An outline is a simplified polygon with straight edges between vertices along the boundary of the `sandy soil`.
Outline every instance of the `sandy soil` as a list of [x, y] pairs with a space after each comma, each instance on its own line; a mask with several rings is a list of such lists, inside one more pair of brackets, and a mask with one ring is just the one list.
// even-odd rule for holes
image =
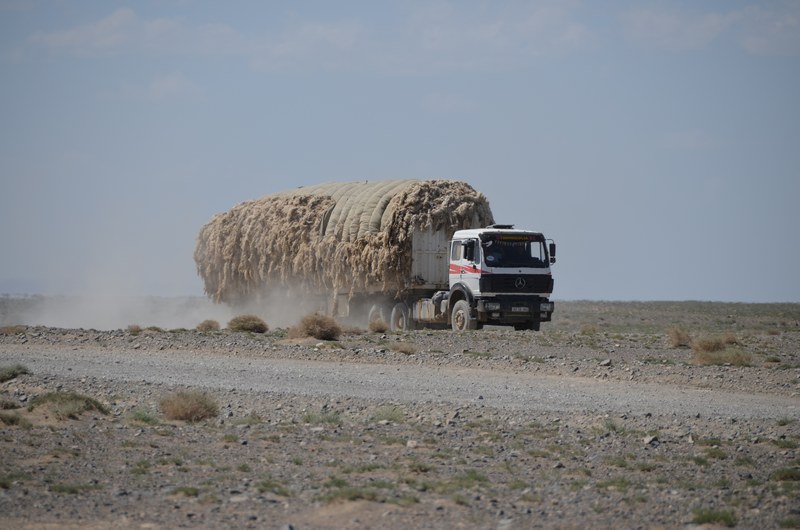
[[[560, 302], [555, 321], [539, 333], [491, 329], [463, 334], [424, 330], [400, 334], [347, 333], [338, 341], [288, 340], [284, 329], [260, 334], [155, 329], [106, 331], [10, 325], [0, 328], [0, 369], [21, 365], [28, 370], [0, 384], [0, 527], [43, 528], [132, 528], [219, 527], [286, 528], [678, 528], [708, 525], [754, 528], [800, 528], [800, 306], [788, 304], [632, 303]], [[215, 416], [196, 422], [166, 419], [160, 402], [181, 390], [201, 390], [219, 406]], [[672, 347], [669, 332], [678, 326], [695, 338], [722, 340], [726, 348], [712, 361], [687, 347]], [[44, 395], [69, 392], [95, 399], [103, 409], [73, 413], [36, 402]]]

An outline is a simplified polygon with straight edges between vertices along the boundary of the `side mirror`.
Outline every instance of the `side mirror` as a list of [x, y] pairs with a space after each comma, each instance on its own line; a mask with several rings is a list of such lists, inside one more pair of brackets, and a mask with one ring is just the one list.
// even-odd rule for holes
[[553, 264], [556, 262], [556, 246], [555, 242], [551, 241], [549, 244], [550, 263]]

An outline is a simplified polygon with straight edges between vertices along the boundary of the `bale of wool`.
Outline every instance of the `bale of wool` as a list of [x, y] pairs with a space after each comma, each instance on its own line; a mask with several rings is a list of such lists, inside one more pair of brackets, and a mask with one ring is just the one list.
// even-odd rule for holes
[[198, 273], [204, 282], [205, 291], [214, 301], [233, 304], [267, 297], [274, 292], [293, 292], [323, 294], [374, 292], [397, 295], [408, 289], [412, 261], [411, 244], [414, 231], [446, 230], [450, 236], [455, 230], [485, 226], [494, 222], [487, 198], [464, 182], [445, 180], [390, 180], [373, 182], [327, 183], [269, 195], [239, 204], [227, 212], [216, 215], [199, 232], [194, 256]]

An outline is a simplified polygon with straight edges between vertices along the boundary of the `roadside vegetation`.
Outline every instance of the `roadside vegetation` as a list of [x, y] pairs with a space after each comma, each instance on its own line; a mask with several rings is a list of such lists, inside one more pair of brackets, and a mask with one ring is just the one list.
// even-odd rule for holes
[[180, 391], [160, 399], [160, 405], [161, 411], [167, 419], [174, 420], [184, 420], [190, 422], [195, 422], [214, 417], [218, 414], [218, 406], [215, 400], [207, 394], [196, 391]]
[[15, 364], [8, 366], [0, 366], [0, 383], [8, 381], [16, 378], [21, 375], [30, 374], [28, 368], [21, 364]]
[[297, 338], [312, 337], [321, 340], [331, 341], [339, 339], [342, 334], [342, 329], [335, 319], [329, 316], [318, 313], [313, 313], [303, 317], [299, 323], [288, 330], [288, 337], [293, 339]]
[[230, 331], [239, 332], [266, 333], [269, 329], [267, 323], [261, 318], [255, 315], [249, 314], [235, 316], [229, 321], [227, 326]]

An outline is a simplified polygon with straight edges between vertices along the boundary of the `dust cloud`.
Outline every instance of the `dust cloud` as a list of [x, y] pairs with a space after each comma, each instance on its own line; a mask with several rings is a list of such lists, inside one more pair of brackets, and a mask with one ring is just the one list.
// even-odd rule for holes
[[223, 327], [232, 316], [231, 309], [200, 297], [182, 297], [166, 298], [151, 296], [135, 296], [113, 297], [72, 295], [62, 296], [0, 297], [0, 325], [22, 325], [105, 330], [124, 329], [131, 325], [156, 326], [164, 329], [193, 328], [204, 319], [218, 320]]
[[[265, 320], [271, 329], [287, 328], [296, 324], [305, 316], [314, 312], [328, 313], [327, 299], [294, 296], [286, 293], [232, 307], [228, 305], [215, 303], [204, 297], [195, 296], [175, 297], [141, 296], [44, 296], [40, 295], [26, 296], [0, 295], [0, 326], [20, 325], [53, 327], [58, 328], [107, 330], [126, 329], [133, 324], [143, 328], [153, 326], [166, 330], [179, 329], [194, 329], [203, 320], [216, 320], [224, 329], [230, 319], [237, 315], [254, 314]], [[358, 314], [364, 322], [354, 318], [341, 320], [357, 325], [366, 326], [366, 316]]]

